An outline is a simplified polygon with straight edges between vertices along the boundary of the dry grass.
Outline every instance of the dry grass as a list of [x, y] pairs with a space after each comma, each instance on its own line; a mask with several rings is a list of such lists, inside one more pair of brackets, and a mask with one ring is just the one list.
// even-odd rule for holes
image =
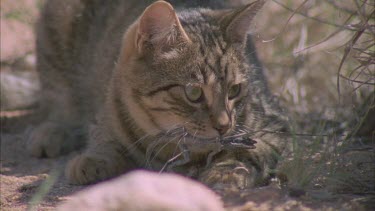
[[366, 124], [371, 124], [373, 117], [369, 116], [374, 113], [375, 103], [374, 87], [375, 83], [375, 52], [374, 1], [347, 0], [343, 1], [322, 0], [324, 1], [304, 0], [293, 1], [271, 0], [267, 6], [262, 16], [258, 18], [258, 30], [255, 34], [260, 55], [266, 69], [272, 91], [281, 97], [282, 102], [290, 113], [294, 130], [293, 152], [291, 157], [285, 160], [281, 170], [287, 175], [290, 187], [305, 190], [312, 196], [319, 198], [334, 198], [336, 193], [369, 194], [375, 192], [374, 141], [374, 125], [370, 126], [366, 138], [353, 138], [357, 131]]
[[[261, 59], [267, 69], [272, 89], [281, 96], [284, 102], [290, 110], [301, 114], [314, 113], [322, 114], [326, 119], [334, 119], [334, 113], [345, 108], [344, 115], [349, 118], [352, 113], [346, 106], [351, 105], [359, 105], [374, 88], [374, 44], [373, 40], [374, 32], [373, 20], [368, 20], [373, 10], [369, 0], [367, 3], [359, 3], [362, 7], [357, 9], [352, 0], [340, 1], [340, 6], [354, 13], [347, 13], [345, 9], [340, 9], [336, 6], [332, 6], [331, 1], [315, 1], [311, 0], [287, 1], [274, 0], [269, 2], [263, 15], [258, 19], [259, 31], [258, 36]], [[337, 84], [338, 72], [341, 75]], [[359, 10], [361, 15], [356, 14]]]

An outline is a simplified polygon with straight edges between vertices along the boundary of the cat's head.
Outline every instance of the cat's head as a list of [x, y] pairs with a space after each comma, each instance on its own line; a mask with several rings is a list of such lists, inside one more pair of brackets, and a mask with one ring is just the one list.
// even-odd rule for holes
[[157, 1], [148, 7], [134, 24], [130, 28], [124, 38], [123, 48], [119, 64], [119, 71], [123, 73], [123, 80], [121, 85], [125, 90], [125, 100], [130, 114], [139, 126], [149, 134], [154, 134], [183, 126], [188, 136], [204, 140], [225, 136], [233, 132], [239, 120], [248, 92], [248, 72], [252, 70], [246, 58], [245, 45], [247, 34], [252, 20], [256, 13], [263, 5], [265, 1], [257, 1], [234, 10], [217, 11], [202, 9], [182, 11], [177, 14], [171, 5], [164, 1]]

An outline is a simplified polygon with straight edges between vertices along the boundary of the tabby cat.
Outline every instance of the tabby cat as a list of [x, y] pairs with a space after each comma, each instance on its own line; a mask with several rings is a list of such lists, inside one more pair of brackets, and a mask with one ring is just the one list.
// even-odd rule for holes
[[255, 15], [265, 2], [260, 0], [230, 10], [232, 1], [181, 1], [99, 0], [51, 0], [46, 3], [38, 28], [37, 51], [37, 67], [40, 73], [43, 88], [42, 106], [48, 113], [47, 119], [30, 134], [28, 148], [32, 155], [39, 157], [54, 157], [81, 147], [86, 144], [86, 149], [67, 164], [66, 175], [73, 184], [87, 184], [107, 179], [137, 168], [174, 172], [195, 178], [212, 187], [231, 186], [242, 188], [263, 184], [276, 164], [286, 144], [287, 120], [274, 98], [269, 92], [251, 40], [247, 33]]

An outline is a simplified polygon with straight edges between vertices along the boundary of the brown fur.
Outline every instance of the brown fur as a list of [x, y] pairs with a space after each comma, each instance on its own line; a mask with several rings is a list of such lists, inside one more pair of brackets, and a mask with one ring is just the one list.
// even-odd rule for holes
[[[36, 156], [56, 156], [80, 147], [88, 135], [89, 141], [85, 151], [68, 163], [66, 174], [72, 183], [85, 184], [107, 179], [139, 167], [177, 172], [196, 178], [213, 187], [228, 185], [243, 188], [263, 183], [285, 147], [286, 139], [283, 135], [288, 129], [285, 118], [273, 97], [269, 94], [260, 64], [256, 62], [255, 49], [250, 49], [251, 40], [246, 41], [250, 22], [264, 2], [258, 1], [233, 10], [192, 9], [176, 13], [171, 5], [163, 1], [154, 2], [141, 14], [143, 6], [135, 1], [79, 1], [68, 1], [50, 0], [45, 7], [38, 31], [38, 66], [44, 88], [43, 103], [50, 111], [49, 119], [34, 130], [29, 139], [30, 152]], [[256, 149], [231, 149], [223, 147], [221, 141], [238, 135], [257, 140]], [[191, 102], [185, 94], [188, 86], [199, 87], [203, 94], [199, 102]], [[241, 90], [232, 98], [228, 97], [231, 88], [240, 83]]]

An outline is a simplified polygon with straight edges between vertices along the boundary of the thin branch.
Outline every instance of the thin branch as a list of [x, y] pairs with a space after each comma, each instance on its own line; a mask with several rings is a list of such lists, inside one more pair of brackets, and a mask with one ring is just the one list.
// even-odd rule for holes
[[[354, 93], [355, 91], [364, 85], [367, 85], [369, 82], [370, 81], [374, 79], [370, 79], [364, 82], [359, 85], [357, 86], [359, 87], [354, 88], [352, 92]], [[370, 83], [370, 85], [371, 85], [371, 84]]]
[[[353, 47], [358, 40], [365, 31], [367, 29], [363, 28], [356, 32], [356, 33], [352, 39], [350, 43], [345, 49], [344, 54], [340, 62], [339, 69], [338, 67], [337, 80], [337, 88], [339, 100], [340, 102], [340, 94], [341, 96], [340, 89], [340, 73], [343, 65], [345, 61], [345, 60], [353, 48]], [[363, 24], [363, 25], [367, 24], [369, 20], [374, 14], [375, 10], [373, 10], [373, 11], [367, 19]]]
[[[333, 33], [322, 40], [305, 48], [300, 50], [294, 53], [298, 53], [297, 54], [303, 51], [307, 50], [316, 46], [322, 43], [327, 41], [331, 38], [336, 35], [343, 30], [345, 29], [340, 28], [339, 29], [333, 32]], [[344, 22], [343, 24], [345, 24], [351, 19], [353, 15], [350, 15]]]
[[300, 5], [299, 5], [297, 9], [293, 11], [292, 15], [289, 17], [287, 21], [284, 25], [281, 32], [279, 32], [273, 39], [262, 41], [265, 42], [271, 42], [277, 39], [286, 29], [286, 28], [292, 17], [294, 17], [294, 16], [302, 7], [305, 3], [307, 3], [308, 0], [306, 0]]
[[360, 81], [352, 79], [346, 77], [341, 74], [340, 73], [340, 77], [341, 77], [351, 82], [359, 83], [369, 85], [375, 85], [375, 82], [373, 83], [370, 82], [368, 81], [375, 80], [374, 78], [372, 79], [370, 79], [366, 81]]
[[337, 1], [333, 0], [326, 0], [327, 2], [328, 3], [337, 9], [340, 9], [338, 10], [343, 11], [352, 15], [355, 15], [357, 12], [353, 10], [351, 10], [348, 8], [342, 6], [337, 3]]
[[309, 18], [318, 22], [329, 25], [337, 27], [346, 29], [351, 31], [355, 31], [357, 30], [352, 28], [352, 27], [340, 25], [335, 23], [329, 22], [325, 20], [322, 20], [315, 17], [310, 16], [300, 12], [294, 10], [281, 3], [276, 0], [274, 0], [272, 1], [279, 5], [285, 9], [297, 14], [301, 15], [307, 18]]

